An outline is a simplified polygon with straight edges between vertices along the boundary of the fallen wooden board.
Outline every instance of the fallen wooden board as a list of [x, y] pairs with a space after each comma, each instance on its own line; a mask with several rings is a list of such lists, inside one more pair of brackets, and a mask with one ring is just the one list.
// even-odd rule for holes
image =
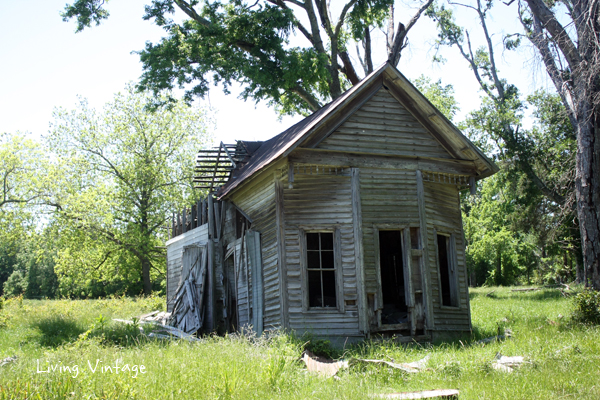
[[539, 288], [522, 288], [518, 289], [511, 289], [511, 292], [522, 292], [533, 291], [537, 291], [541, 289]]
[[17, 360], [17, 356], [15, 355], [11, 357], [10, 356], [0, 361], [0, 367], [7, 365], [16, 361]]
[[510, 373], [514, 371], [514, 369], [520, 367], [524, 362], [524, 356], [517, 356], [509, 357], [498, 354], [495, 361], [492, 363], [492, 367], [498, 371]]
[[348, 361], [336, 361], [330, 360], [324, 361], [320, 361], [314, 358], [311, 353], [305, 352], [302, 357], [302, 361], [303, 360], [309, 372], [315, 372], [320, 375], [327, 377], [331, 377], [335, 376], [340, 369], [348, 368]]
[[431, 390], [416, 392], [406, 392], [386, 394], [381, 394], [377, 396], [385, 399], [420, 399], [439, 398], [443, 398], [458, 399], [459, 391], [454, 389], [437, 389], [435, 390]]
[[354, 359], [351, 361], [380, 364], [386, 365], [393, 368], [402, 370], [408, 373], [417, 373], [421, 371], [425, 366], [430, 358], [428, 354], [426, 357], [420, 360], [410, 363], [397, 363], [383, 360], [361, 359]]

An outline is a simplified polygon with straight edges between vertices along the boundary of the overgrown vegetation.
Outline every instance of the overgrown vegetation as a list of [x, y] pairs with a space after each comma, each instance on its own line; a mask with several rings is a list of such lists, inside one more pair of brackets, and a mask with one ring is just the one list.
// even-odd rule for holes
[[[374, 394], [437, 388], [458, 388], [462, 399], [536, 399], [557, 398], [598, 399], [600, 395], [598, 364], [600, 360], [600, 327], [576, 323], [569, 315], [575, 310], [575, 300], [564, 297], [556, 288], [527, 292], [512, 292], [507, 288], [488, 287], [472, 290], [471, 297], [474, 334], [456, 337], [450, 342], [404, 345], [391, 340], [381, 341], [372, 340], [333, 351], [324, 341], [304, 336], [296, 338], [280, 334], [256, 339], [248, 336], [208, 337], [197, 343], [150, 340], [136, 333], [136, 328], [116, 323], [112, 318], [130, 318], [152, 310], [158, 298], [118, 298], [97, 300], [55, 301], [8, 300], [2, 312], [10, 315], [8, 326], [0, 330], [0, 360], [16, 354], [17, 360], [0, 368], [0, 399], [53, 398], [155, 399], [160, 398], [189, 399], [365, 399]], [[408, 363], [429, 356], [426, 370], [416, 375], [376, 365], [357, 365], [339, 372], [339, 379], [328, 379], [307, 373], [299, 359], [308, 341], [314, 350], [339, 352], [344, 358], [374, 358]], [[492, 363], [497, 353], [508, 356], [524, 355], [526, 363], [511, 374], [493, 370]], [[511, 329], [513, 338], [484, 345], [475, 341]], [[125, 372], [91, 372], [90, 366], [114, 366], [118, 359], [119, 366], [130, 366]], [[78, 372], [43, 372], [54, 366], [78, 366]], [[135, 366], [145, 366], [144, 372], [131, 370]]]
[[585, 290], [577, 295], [575, 298], [575, 306], [576, 306], [573, 317], [575, 321], [586, 324], [593, 324], [597, 325], [600, 324], [600, 291], [590, 290]]

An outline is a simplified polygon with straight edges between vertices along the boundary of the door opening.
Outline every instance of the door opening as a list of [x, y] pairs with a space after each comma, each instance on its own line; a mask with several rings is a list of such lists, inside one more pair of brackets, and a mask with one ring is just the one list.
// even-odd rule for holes
[[405, 295], [404, 265], [401, 242], [402, 242], [402, 231], [398, 230], [383, 231], [379, 231], [379, 245], [380, 265], [381, 283], [383, 302], [383, 307], [381, 315], [381, 325], [392, 325], [401, 324], [409, 322], [408, 310]]

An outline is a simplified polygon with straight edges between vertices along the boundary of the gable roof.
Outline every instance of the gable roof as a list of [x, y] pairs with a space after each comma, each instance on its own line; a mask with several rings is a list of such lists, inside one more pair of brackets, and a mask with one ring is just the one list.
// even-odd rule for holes
[[297, 147], [303, 144], [313, 147], [330, 134], [379, 90], [383, 87], [389, 90], [446, 149], [455, 158], [475, 161], [479, 174], [478, 179], [491, 175], [500, 169], [490, 160], [467, 138], [394, 67], [387, 62], [366, 76], [363, 80], [336, 99], [281, 133], [266, 141], [258, 148], [249, 161], [239, 172], [217, 191], [217, 197], [222, 198], [255, 174], [280, 158], [286, 156]]

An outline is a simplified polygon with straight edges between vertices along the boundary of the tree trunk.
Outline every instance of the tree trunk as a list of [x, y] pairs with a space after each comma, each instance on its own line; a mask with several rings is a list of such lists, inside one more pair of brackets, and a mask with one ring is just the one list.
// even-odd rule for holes
[[151, 264], [149, 259], [147, 257], [143, 257], [140, 261], [141, 261], [142, 272], [143, 290], [145, 295], [150, 295], [152, 291], [152, 285], [150, 277], [150, 268]]
[[499, 249], [497, 252], [497, 256], [496, 271], [495, 282], [498, 286], [502, 285], [502, 261], [501, 252]]
[[[584, 268], [586, 269], [586, 285], [600, 291], [600, 158], [600, 141], [598, 137], [600, 130], [598, 115], [589, 110], [589, 112], [581, 112], [578, 117], [577, 135], [578, 147], [576, 158], [576, 186], [577, 212], [579, 221]], [[588, 103], [587, 108], [591, 109], [592, 105]]]

